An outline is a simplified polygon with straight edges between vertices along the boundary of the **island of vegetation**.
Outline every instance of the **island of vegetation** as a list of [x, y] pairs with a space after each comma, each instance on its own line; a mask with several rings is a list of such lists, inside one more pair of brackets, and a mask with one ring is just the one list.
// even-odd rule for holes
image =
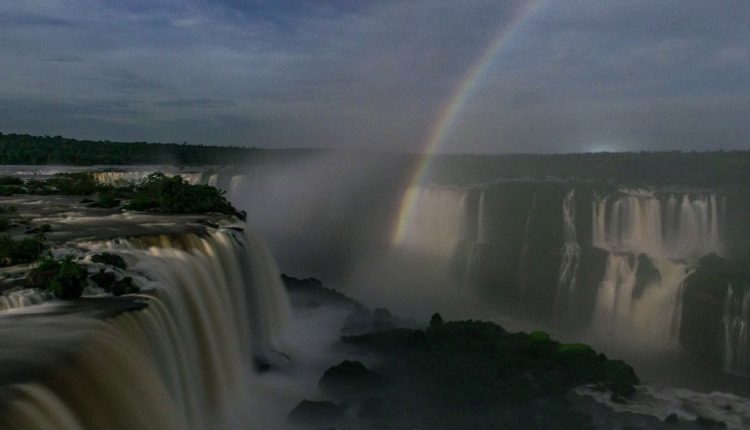
[[[161, 173], [153, 173], [137, 184], [105, 185], [97, 183], [93, 175], [85, 172], [57, 174], [45, 180], [23, 180], [13, 177], [0, 177], [0, 195], [9, 196], [17, 194], [82, 196], [81, 202], [91, 207], [111, 209], [115, 213], [119, 211], [136, 211], [166, 214], [214, 214], [244, 218], [244, 214], [236, 210], [226, 199], [222, 190], [206, 185], [192, 185], [179, 176], [168, 176]], [[131, 278], [123, 274], [126, 264], [122, 257], [105, 253], [93, 255], [90, 260], [99, 270], [89, 274], [88, 265], [82, 264], [81, 258], [71, 255], [54, 257], [45, 235], [50, 232], [50, 226], [46, 224], [36, 227], [31, 226], [33, 220], [20, 218], [15, 207], [0, 204], [0, 267], [31, 265], [21, 285], [26, 288], [34, 288], [48, 292], [60, 299], [76, 299], [82, 295], [87, 285], [94, 285], [116, 296], [138, 292], [139, 288]]]
[[[632, 368], [621, 360], [613, 360], [586, 345], [559, 343], [543, 332], [511, 333], [494, 323], [482, 321], [446, 321], [437, 313], [426, 326], [398, 320], [382, 309], [371, 312], [359, 303], [326, 288], [316, 279], [302, 280], [284, 276], [284, 281], [294, 303], [307, 307], [323, 303], [352, 310], [342, 330], [346, 333], [358, 332], [341, 338], [341, 346], [357, 359], [344, 360], [328, 369], [318, 382], [323, 398], [304, 399], [290, 412], [289, 421], [300, 428], [361, 428], [396, 429], [419, 428], [442, 429], [468, 428], [475, 429], [519, 428], [538, 429], [593, 429], [589, 416], [577, 408], [572, 393], [576, 387], [590, 384], [610, 396], [615, 401], [624, 401], [633, 394], [639, 379]], [[352, 320], [360, 323], [353, 327]]]

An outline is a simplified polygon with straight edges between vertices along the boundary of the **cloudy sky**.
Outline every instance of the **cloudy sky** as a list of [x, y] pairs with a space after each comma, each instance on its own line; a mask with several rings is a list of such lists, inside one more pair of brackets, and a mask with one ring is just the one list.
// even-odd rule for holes
[[440, 115], [467, 71], [485, 55], [492, 39], [510, 25], [516, 25], [482, 73], [453, 121], [440, 150], [451, 152], [555, 152], [615, 150], [750, 148], [750, 0], [541, 0], [534, 11], [523, 16], [527, 2], [513, 0], [0, 0], [0, 130], [98, 139], [162, 141], [276, 147], [337, 147], [414, 151], [423, 148]]

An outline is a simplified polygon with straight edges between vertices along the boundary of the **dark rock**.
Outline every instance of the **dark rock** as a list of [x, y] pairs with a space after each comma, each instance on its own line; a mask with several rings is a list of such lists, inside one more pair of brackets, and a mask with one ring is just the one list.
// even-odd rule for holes
[[123, 258], [119, 255], [108, 253], [100, 253], [92, 256], [91, 261], [95, 263], [105, 264], [116, 267], [122, 269], [126, 269], [127, 265]]
[[48, 224], [43, 224], [39, 226], [29, 226], [25, 228], [24, 234], [43, 234], [47, 233], [51, 231], [51, 226]]
[[679, 419], [677, 415], [674, 413], [671, 414], [665, 418], [665, 423], [670, 424], [677, 424], [679, 423]]
[[638, 254], [638, 266], [636, 274], [636, 281], [633, 292], [633, 297], [639, 299], [648, 287], [650, 285], [660, 284], [661, 280], [661, 276], [659, 271], [653, 264], [650, 258], [644, 254]]
[[112, 286], [111, 291], [113, 295], [118, 296], [125, 294], [131, 294], [139, 292], [141, 290], [136, 286], [135, 286], [131, 277], [125, 277], [120, 280], [115, 282]]
[[106, 291], [112, 291], [113, 286], [116, 282], [116, 276], [114, 272], [108, 271], [101, 269], [99, 272], [89, 277], [98, 287], [103, 289]]
[[216, 229], [220, 227], [219, 224], [211, 220], [205, 219], [200, 219], [196, 221], [196, 223], [207, 226], [211, 228], [215, 228]]
[[346, 360], [335, 366], [328, 369], [319, 381], [319, 386], [322, 392], [335, 398], [344, 399], [361, 397], [375, 390], [381, 385], [382, 377], [376, 373], [371, 371], [359, 361], [352, 361]]
[[271, 370], [271, 364], [266, 359], [259, 357], [255, 357], [254, 360], [255, 370], [261, 373], [264, 373], [270, 370]]
[[288, 417], [289, 422], [299, 425], [329, 425], [341, 422], [345, 417], [345, 408], [332, 402], [324, 401], [318, 401], [302, 400], [290, 413]]
[[702, 427], [710, 429], [725, 429], [728, 427], [725, 423], [700, 416], [698, 416], [695, 423]]

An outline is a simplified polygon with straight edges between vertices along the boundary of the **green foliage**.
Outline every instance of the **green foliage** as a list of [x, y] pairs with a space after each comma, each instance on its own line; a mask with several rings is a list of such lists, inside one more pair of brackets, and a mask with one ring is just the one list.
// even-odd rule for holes
[[589, 428], [590, 423], [569, 405], [566, 395], [574, 387], [588, 383], [600, 384], [621, 396], [628, 396], [639, 381], [632, 368], [623, 362], [610, 360], [584, 344], [561, 344], [542, 332], [510, 334], [494, 323], [478, 321], [458, 321], [432, 325], [425, 330], [396, 329], [343, 338], [344, 342], [382, 355], [386, 360], [375, 370], [390, 382], [379, 406], [378, 418], [385, 421], [428, 428], [463, 428], [492, 429], [496, 428], [569, 429]]
[[242, 163], [262, 151], [250, 148], [226, 147], [207, 147], [198, 145], [156, 144], [141, 142], [131, 142], [89, 141], [64, 138], [60, 136], [34, 136], [23, 134], [0, 134], [0, 164], [24, 164], [41, 165], [45, 164], [90, 165], [153, 164], [203, 165], [232, 164]]
[[135, 187], [133, 198], [125, 206], [126, 210], [149, 211], [174, 214], [181, 213], [201, 213], [214, 212], [233, 215], [237, 212], [226, 199], [222, 190], [206, 185], [191, 185], [178, 176], [170, 177], [160, 173], [155, 173], [150, 175]]
[[15, 207], [11, 206], [0, 205], [0, 231], [4, 231], [10, 228], [10, 223], [11, 217], [9, 216], [17, 212], [17, 210]]
[[0, 186], [22, 186], [23, 184], [23, 180], [17, 177], [13, 176], [0, 176]]
[[98, 194], [96, 201], [90, 206], [95, 207], [109, 209], [114, 208], [120, 205], [121, 201], [113, 190], [106, 190]]
[[55, 175], [46, 181], [45, 185], [53, 190], [56, 194], [73, 195], [91, 195], [98, 191], [100, 187], [91, 173], [85, 172], [76, 172], [74, 173], [60, 173]]
[[430, 327], [434, 327], [442, 325], [444, 321], [442, 317], [439, 313], [434, 313], [436, 314], [433, 314], [430, 320]]
[[2, 235], [0, 238], [0, 266], [8, 266], [18, 264], [30, 263], [36, 261], [39, 257], [44, 249], [43, 238], [42, 234], [32, 238], [28, 238], [17, 240], [7, 235]]
[[60, 260], [56, 260], [50, 257], [45, 258], [40, 261], [35, 269], [30, 272], [26, 280], [26, 285], [30, 287], [43, 288], [45, 287], [57, 297], [68, 300], [80, 297], [85, 286], [88, 274], [85, 268], [74, 261], [72, 256], [67, 256]]

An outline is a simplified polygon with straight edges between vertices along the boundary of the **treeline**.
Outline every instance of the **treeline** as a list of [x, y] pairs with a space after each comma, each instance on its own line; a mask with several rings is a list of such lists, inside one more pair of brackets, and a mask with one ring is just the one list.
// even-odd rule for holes
[[21, 164], [30, 165], [60, 164], [67, 165], [117, 165], [140, 164], [201, 165], [219, 164], [224, 165], [241, 163], [264, 151], [254, 148], [228, 147], [179, 144], [160, 144], [141, 142], [127, 142], [94, 141], [70, 139], [59, 136], [34, 136], [26, 134], [0, 134], [0, 164], [17, 165]]
[[690, 152], [670, 151], [664, 152], [546, 154], [458, 155], [439, 156], [433, 161], [430, 180], [436, 183], [461, 184], [483, 183], [494, 179], [523, 178], [540, 179], [558, 178], [600, 181], [609, 181], [621, 185], [648, 185], [710, 187], [743, 184], [750, 184], [750, 151], [732, 151]]

